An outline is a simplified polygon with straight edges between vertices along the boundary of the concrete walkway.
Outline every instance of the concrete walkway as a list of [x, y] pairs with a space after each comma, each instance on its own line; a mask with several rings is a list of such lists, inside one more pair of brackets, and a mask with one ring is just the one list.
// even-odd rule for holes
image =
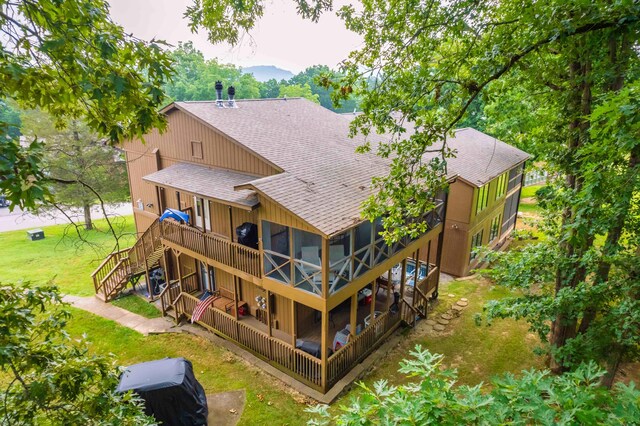
[[171, 332], [180, 332], [173, 322], [166, 317], [154, 318], [147, 318], [102, 301], [95, 297], [83, 297], [68, 295], [64, 295], [63, 300], [75, 307], [114, 321], [124, 326], [139, 332], [144, 335]]

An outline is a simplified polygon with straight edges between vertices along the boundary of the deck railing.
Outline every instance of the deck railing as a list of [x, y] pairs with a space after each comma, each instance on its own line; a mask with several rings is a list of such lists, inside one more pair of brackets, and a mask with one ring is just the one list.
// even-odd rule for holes
[[[256, 329], [213, 307], [209, 306], [197, 323], [226, 338], [234, 341], [275, 366], [301, 379], [314, 388], [321, 389], [321, 361], [307, 353], [299, 350], [284, 342]], [[191, 314], [200, 300], [196, 297], [186, 293], [181, 293], [176, 302], [176, 307], [179, 313], [191, 319]]]
[[260, 255], [259, 251], [209, 233], [205, 233], [195, 228], [169, 221], [163, 221], [161, 232], [163, 238], [215, 261], [234, 268], [253, 276], [257, 277], [261, 277], [260, 259]]
[[127, 252], [130, 250], [128, 249], [123, 249], [113, 253], [106, 257], [104, 261], [98, 266], [91, 276], [93, 281], [96, 294], [102, 292], [104, 284], [103, 281], [114, 269], [123, 257], [127, 257]]
[[131, 271], [137, 271], [142, 269], [146, 269], [146, 260], [151, 257], [156, 250], [161, 247], [160, 234], [160, 224], [158, 220], [155, 220], [136, 242], [129, 252], [130, 265]]
[[331, 387], [358, 363], [378, 346], [387, 335], [391, 331], [399, 326], [400, 322], [400, 315], [388, 311], [382, 313], [376, 318], [358, 335], [328, 358], [327, 363], [327, 388]]
[[429, 264], [429, 271], [426, 277], [419, 281], [416, 288], [420, 290], [423, 294], [428, 296], [432, 291], [434, 291], [438, 283], [439, 273], [439, 268], [432, 264]]
[[180, 293], [179, 281], [175, 280], [170, 282], [160, 294], [159, 296], [161, 303], [161, 311], [164, 316], [167, 313], [168, 309], [173, 306], [176, 300]]

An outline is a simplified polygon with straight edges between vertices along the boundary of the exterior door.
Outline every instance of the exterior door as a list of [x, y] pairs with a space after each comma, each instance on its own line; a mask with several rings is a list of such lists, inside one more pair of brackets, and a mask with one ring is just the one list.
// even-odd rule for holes
[[203, 291], [208, 291], [212, 293], [216, 290], [214, 268], [201, 261], [199, 261], [200, 277], [200, 285]]

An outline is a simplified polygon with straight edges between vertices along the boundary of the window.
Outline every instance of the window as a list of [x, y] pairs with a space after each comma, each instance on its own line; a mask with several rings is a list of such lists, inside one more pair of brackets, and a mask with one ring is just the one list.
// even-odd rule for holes
[[500, 227], [501, 223], [501, 215], [497, 215], [492, 221], [491, 224], [489, 241], [490, 243], [494, 241], [499, 235]]
[[291, 273], [290, 262], [291, 258], [289, 238], [289, 227], [266, 221], [262, 221], [263, 231], [264, 270], [266, 276], [284, 283], [289, 284], [291, 280]]
[[508, 174], [504, 173], [497, 178], [496, 183], [496, 192], [495, 199], [497, 199], [503, 196], [506, 192], [507, 185], [508, 181]]
[[481, 230], [473, 236], [471, 242], [470, 261], [473, 261], [477, 256], [477, 254], [474, 249], [482, 245], [483, 231], [484, 230]]
[[476, 214], [480, 213], [482, 211], [486, 208], [488, 204], [489, 190], [489, 185], [485, 185], [477, 189], [476, 210]]
[[202, 143], [199, 141], [191, 141], [191, 157], [199, 159], [203, 159], [203, 152]]
[[207, 232], [211, 232], [210, 201], [206, 200], [194, 196], [195, 218], [195, 226]]

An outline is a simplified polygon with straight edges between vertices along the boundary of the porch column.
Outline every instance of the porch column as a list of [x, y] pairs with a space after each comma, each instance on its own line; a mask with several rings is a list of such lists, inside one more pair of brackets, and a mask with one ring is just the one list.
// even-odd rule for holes
[[323, 308], [322, 314], [321, 335], [321, 385], [323, 390], [326, 391], [328, 387], [327, 376], [328, 345], [329, 345], [328, 339], [329, 329], [329, 315], [325, 304]]
[[371, 284], [372, 284], [372, 294], [370, 310], [370, 318], [373, 319], [375, 315], [376, 298], [376, 294], [378, 289], [377, 287], [377, 283], [376, 279], [374, 279]]
[[291, 299], [290, 298], [291, 306], [291, 319], [292, 341], [291, 343], [294, 348], [296, 347], [297, 333], [297, 319], [296, 304], [295, 300]]
[[[384, 310], [388, 311], [390, 307], [391, 303], [391, 288], [393, 287], [392, 272], [392, 268], [387, 271], [388, 277], [386, 293], [387, 298], [386, 303], [386, 309]], [[371, 320], [372, 322], [374, 318], [372, 316]]]
[[180, 291], [181, 293], [185, 290], [183, 290], [182, 273], [181, 268], [180, 257], [181, 253], [176, 251], [175, 253], [176, 257], [176, 263], [177, 267], [178, 279]]
[[[406, 280], [406, 271], [407, 259], [403, 258], [402, 262], [402, 266], [400, 288], [400, 300], [404, 299], [405, 288]], [[398, 306], [399, 310], [400, 306]]]
[[146, 284], [150, 300], [151, 299], [153, 299], [153, 294], [151, 286], [147, 259], [146, 252], [146, 248], [144, 242], [144, 235], [143, 233], [142, 242], [142, 250], [144, 262], [145, 270], [145, 276]]
[[322, 298], [327, 299], [329, 294], [330, 278], [329, 263], [330, 265], [329, 252], [329, 238], [323, 238], [322, 243], [322, 251], [321, 256], [322, 270], [321, 274], [322, 280]]
[[267, 290], [266, 293], [267, 316], [268, 337], [272, 337], [272, 331], [271, 310], [271, 294], [269, 290]]
[[350, 333], [353, 338], [357, 335], [357, 329], [356, 331], [357, 323], [357, 308], [358, 300], [357, 302], [358, 295], [357, 291], [355, 294], [351, 296], [350, 319], [350, 326], [351, 328]]
[[416, 295], [418, 291], [418, 277], [420, 264], [419, 261], [420, 252], [420, 248], [418, 247], [415, 254], [415, 258], [414, 279], [414, 283], [413, 302], [414, 307], [415, 305]]
[[234, 293], [234, 316], [237, 322], [239, 320], [238, 315], [238, 277], [234, 275], [233, 277]]

